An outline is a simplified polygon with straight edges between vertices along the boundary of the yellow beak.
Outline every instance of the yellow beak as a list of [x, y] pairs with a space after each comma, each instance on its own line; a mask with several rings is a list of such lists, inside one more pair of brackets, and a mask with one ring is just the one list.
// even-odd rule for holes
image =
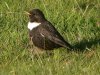
[[29, 12], [25, 11], [23, 12], [27, 15], [31, 15]]

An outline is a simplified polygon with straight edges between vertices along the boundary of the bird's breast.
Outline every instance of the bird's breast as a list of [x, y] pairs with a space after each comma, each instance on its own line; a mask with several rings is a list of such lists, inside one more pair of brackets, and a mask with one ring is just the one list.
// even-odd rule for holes
[[28, 25], [28, 29], [31, 30], [32, 30], [40, 25], [42, 23], [33, 22], [29, 22]]

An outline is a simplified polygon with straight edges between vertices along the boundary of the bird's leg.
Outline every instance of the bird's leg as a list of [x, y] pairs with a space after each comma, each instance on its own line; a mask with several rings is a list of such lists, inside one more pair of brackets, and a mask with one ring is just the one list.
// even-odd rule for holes
[[34, 57], [33, 52], [33, 45], [32, 38], [34, 37], [30, 36], [29, 39], [29, 45], [30, 49], [29, 50], [31, 59], [33, 60]]
[[33, 44], [32, 39], [34, 37], [30, 37], [29, 44], [31, 48], [33, 48]]
[[28, 50], [30, 51], [32, 60], [33, 60], [34, 56], [38, 56], [40, 59], [40, 54], [41, 56], [44, 52], [42, 49], [35, 47], [32, 41], [33, 37], [30, 37], [29, 40], [30, 49]]
[[34, 54], [38, 56], [44, 53], [44, 50], [40, 49], [41, 48], [34, 47]]

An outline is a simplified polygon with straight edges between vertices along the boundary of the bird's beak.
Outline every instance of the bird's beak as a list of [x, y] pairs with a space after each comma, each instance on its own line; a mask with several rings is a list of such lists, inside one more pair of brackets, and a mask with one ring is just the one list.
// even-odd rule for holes
[[31, 15], [29, 12], [25, 11], [24, 10], [24, 14], [29, 15]]

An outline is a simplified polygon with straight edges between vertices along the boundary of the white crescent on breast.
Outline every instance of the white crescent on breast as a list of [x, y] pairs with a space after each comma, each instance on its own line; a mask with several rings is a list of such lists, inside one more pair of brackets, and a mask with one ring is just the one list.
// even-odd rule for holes
[[29, 22], [28, 25], [28, 29], [31, 30], [35, 28], [41, 24], [42, 23], [33, 22]]

